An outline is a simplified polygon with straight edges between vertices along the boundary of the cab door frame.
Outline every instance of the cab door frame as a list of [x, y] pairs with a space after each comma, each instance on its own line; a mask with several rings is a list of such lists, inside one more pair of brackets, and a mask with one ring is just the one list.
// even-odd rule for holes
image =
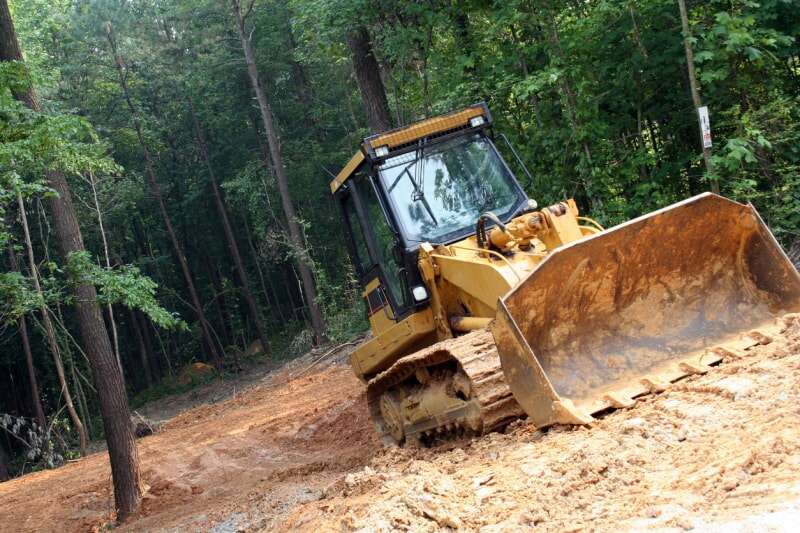
[[[360, 285], [365, 292], [364, 296], [369, 318], [382, 311], [386, 319], [393, 323], [399, 321], [413, 311], [414, 307], [408, 304], [410, 292], [406, 278], [398, 271], [401, 295], [404, 301], [400, 301], [391, 288], [386, 271], [388, 264], [377, 244], [377, 239], [363, 202], [361, 187], [374, 187], [370, 177], [364, 174], [362, 166], [349, 181], [337, 190], [335, 197], [340, 207], [348, 235], [347, 242], [350, 255], [358, 276]], [[385, 206], [379, 194], [373, 188], [372, 192], [376, 197], [381, 209], [381, 214], [393, 235], [394, 247], [400, 252], [401, 241], [390, 217], [387, 217]], [[367, 257], [363, 257], [364, 251], [358, 249], [356, 234], [360, 229], [366, 248]], [[350, 213], [347, 203], [350, 198], [355, 211]], [[401, 265], [400, 270], [405, 270], [407, 266]], [[354, 222], [359, 226], [354, 228]]]

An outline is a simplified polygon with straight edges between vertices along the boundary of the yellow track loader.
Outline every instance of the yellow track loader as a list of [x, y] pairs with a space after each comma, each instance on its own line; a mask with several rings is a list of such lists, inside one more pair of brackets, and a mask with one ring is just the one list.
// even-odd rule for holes
[[607, 230], [580, 214], [573, 199], [540, 209], [525, 193], [493, 143], [492, 118], [486, 106], [481, 104], [369, 137], [329, 186], [343, 214], [352, 260], [361, 283], [373, 337], [352, 353], [350, 362], [355, 374], [366, 383], [369, 408], [377, 429], [386, 442], [431, 444], [465, 434], [480, 434], [500, 428], [525, 414], [537, 426], [589, 423], [598, 412], [633, 405], [637, 396], [662, 390], [686, 375], [705, 372], [725, 357], [740, 357], [747, 348], [770, 340], [782, 315], [800, 311], [800, 277], [754, 208], [705, 193]]

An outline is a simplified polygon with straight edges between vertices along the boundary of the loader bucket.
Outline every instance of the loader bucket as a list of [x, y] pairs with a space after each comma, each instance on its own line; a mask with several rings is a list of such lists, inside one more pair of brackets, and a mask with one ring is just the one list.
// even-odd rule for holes
[[560, 423], [588, 423], [598, 411], [632, 405], [637, 396], [661, 390], [687, 374], [702, 373], [725, 357], [741, 357], [750, 346], [768, 342], [783, 314], [800, 311], [800, 277], [754, 208], [707, 193], [684, 201], [554, 250], [542, 263], [500, 301], [492, 328], [506, 380], [519, 403], [537, 427]]

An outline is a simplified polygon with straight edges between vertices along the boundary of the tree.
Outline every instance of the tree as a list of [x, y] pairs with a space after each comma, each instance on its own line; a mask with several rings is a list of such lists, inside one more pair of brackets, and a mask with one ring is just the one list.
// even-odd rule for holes
[[[93, 206], [97, 216], [98, 229], [102, 240], [105, 263], [107, 269], [111, 269], [111, 261], [106, 230], [104, 226], [102, 209], [100, 203], [97, 190], [97, 183], [93, 172], [90, 169], [88, 173], [88, 182], [91, 189]], [[107, 308], [112, 335], [114, 353], [121, 373], [124, 380], [124, 374], [119, 347], [118, 335], [116, 322], [112, 304], [108, 303]]]
[[164, 201], [160, 186], [155, 176], [154, 166], [142, 132], [138, 112], [132, 101], [127, 82], [127, 75], [124, 62], [118, 51], [111, 24], [106, 23], [106, 34], [115, 62], [119, 77], [119, 83], [133, 120], [134, 128], [144, 156], [147, 183], [158, 205], [162, 220], [167, 232], [189, 293], [193, 310], [196, 314], [208, 354], [217, 367], [221, 368], [223, 364], [223, 358], [211, 333], [207, 319], [195, 285], [194, 279], [183, 249], [175, 231]]
[[353, 69], [359, 88], [370, 129], [374, 133], [379, 133], [391, 129], [392, 122], [385, 90], [378, 62], [373, 50], [368, 30], [363, 26], [359, 26], [353, 30], [347, 33], [347, 43], [351, 52]]
[[[692, 39], [685, 2], [685, 0], [678, 0], [681, 21], [686, 62], [691, 96], [695, 111], [699, 113], [702, 103], [699, 92], [695, 70], [695, 64], [692, 46]], [[701, 136], [700, 141], [704, 163], [708, 173], [713, 175], [713, 166], [711, 155], [710, 148], [706, 146]], [[712, 177], [711, 182], [711, 190], [716, 194], [720, 194], [719, 184], [717, 180]]]
[[[32, 403], [37, 421], [40, 427], [44, 427], [46, 423], [46, 419], [41, 401], [38, 382], [34, 365], [33, 358], [27, 326], [27, 321], [24, 315], [19, 318], [19, 324], [18, 328], [25, 356], [26, 367], [31, 398]], [[13, 271], [18, 271], [18, 267], [16, 253], [11, 244], [9, 242], [8, 251], [9, 263]]]
[[17, 201], [20, 220], [23, 230], [24, 239], [28, 260], [28, 266], [33, 284], [40, 303], [40, 309], [45, 333], [54, 362], [62, 395], [68, 412], [79, 438], [81, 456], [87, 456], [87, 437], [85, 427], [74, 406], [71, 393], [67, 384], [61, 354], [61, 350], [57, 342], [55, 328], [52, 322], [44, 293], [41, 286], [33, 250], [33, 246], [30, 234], [25, 206], [21, 192], [17, 190]]
[[[142, 492], [140, 479], [138, 454], [131, 426], [128, 402], [123, 382], [100, 311], [94, 286], [87, 283], [77, 283], [75, 287], [75, 305], [76, 317], [83, 341], [84, 350], [91, 364], [105, 430], [114, 486], [115, 502], [119, 519], [124, 520], [136, 511], [140, 505]], [[56, 170], [47, 172], [47, 179], [51, 188], [58, 194], [48, 201], [61, 254], [66, 258], [75, 253], [84, 251], [83, 239], [72, 202], [70, 190], [64, 175]], [[0, 61], [9, 61], [24, 62], [17, 38], [7, 0], [0, 0]], [[25, 89], [15, 91], [14, 96], [35, 112], [42, 112], [33, 86], [29, 84]]]
[[239, 0], [231, 0], [231, 5], [252, 88], [255, 94], [266, 135], [273, 169], [277, 179], [282, 206], [303, 288], [317, 344], [326, 341], [325, 322], [317, 298], [317, 292], [310, 264], [310, 259], [307, 247], [304, 242], [296, 211], [290, 195], [287, 176], [278, 132], [274, 124], [272, 111], [262, 86], [255, 60], [250, 34], [248, 34], [245, 24], [253, 5], [243, 14]]
[[210, 159], [204, 133], [196, 114], [193, 102], [189, 99], [189, 108], [195, 131], [198, 148], [202, 158], [205, 163], [209, 178], [212, 194], [217, 212], [223, 227], [224, 234], [238, 275], [242, 286], [242, 295], [264, 351], [269, 352], [270, 348], [264, 327], [256, 303], [251, 290], [249, 280], [227, 212], [219, 187], [215, 172]]

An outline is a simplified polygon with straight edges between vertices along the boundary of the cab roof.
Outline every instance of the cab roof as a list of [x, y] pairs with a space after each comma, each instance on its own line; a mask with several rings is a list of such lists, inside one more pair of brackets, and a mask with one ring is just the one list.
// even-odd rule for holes
[[480, 103], [448, 114], [430, 118], [379, 134], [365, 138], [360, 147], [359, 151], [353, 156], [330, 184], [331, 194], [335, 193], [356, 171], [366, 159], [380, 159], [375, 150], [386, 147], [387, 153], [409, 146], [420, 139], [434, 137], [469, 126], [472, 119], [483, 115], [486, 124], [491, 123], [491, 116], [485, 103]]

